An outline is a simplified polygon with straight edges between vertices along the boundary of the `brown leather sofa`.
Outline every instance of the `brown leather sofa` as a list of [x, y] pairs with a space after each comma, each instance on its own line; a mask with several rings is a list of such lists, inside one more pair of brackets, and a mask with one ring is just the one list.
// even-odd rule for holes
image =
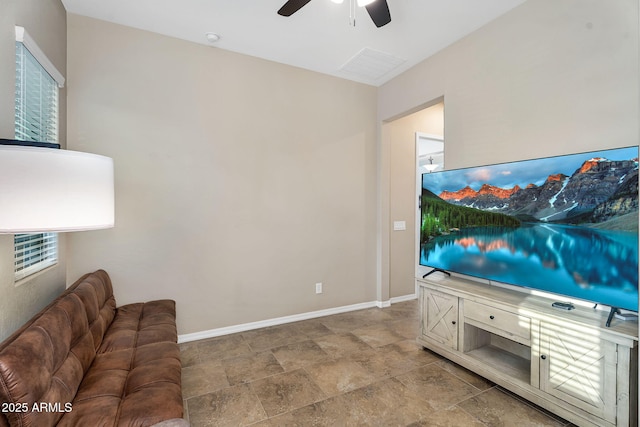
[[117, 308], [110, 278], [105, 271], [99, 270], [84, 276], [0, 345], [0, 426], [137, 426], [141, 427], [155, 425], [190, 426], [183, 418], [183, 403], [181, 389], [181, 367], [175, 318], [175, 301], [162, 300], [124, 305]]

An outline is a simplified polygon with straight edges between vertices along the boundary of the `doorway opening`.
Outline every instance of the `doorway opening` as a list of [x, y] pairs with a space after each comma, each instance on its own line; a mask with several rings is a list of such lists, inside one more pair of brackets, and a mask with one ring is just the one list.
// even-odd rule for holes
[[383, 301], [392, 303], [415, 298], [415, 281], [417, 264], [418, 226], [419, 217], [417, 192], [419, 176], [434, 164], [442, 170], [444, 163], [444, 98], [439, 98], [399, 117], [382, 123], [381, 152], [382, 181], [389, 186], [382, 189], [381, 199], [382, 203], [381, 275], [379, 297]]

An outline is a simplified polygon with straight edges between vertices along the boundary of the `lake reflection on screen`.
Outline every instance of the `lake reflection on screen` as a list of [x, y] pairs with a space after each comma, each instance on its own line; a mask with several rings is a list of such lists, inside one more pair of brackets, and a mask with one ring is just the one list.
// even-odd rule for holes
[[638, 311], [638, 233], [610, 231], [577, 226], [542, 223], [523, 223], [520, 228], [500, 227], [481, 227], [465, 228], [447, 235], [439, 236], [422, 245], [420, 253], [420, 264], [452, 271], [462, 271], [466, 274], [510, 284], [515, 284], [592, 301], [607, 301], [608, 305]]

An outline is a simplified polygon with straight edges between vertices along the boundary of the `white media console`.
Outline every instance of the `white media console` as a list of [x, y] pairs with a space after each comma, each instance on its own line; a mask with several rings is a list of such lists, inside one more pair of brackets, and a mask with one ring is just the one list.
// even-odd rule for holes
[[552, 307], [553, 299], [480, 283], [457, 277], [448, 277], [441, 273], [436, 273], [417, 280], [421, 313], [421, 325], [418, 343], [435, 352], [579, 426], [638, 426], [638, 322], [614, 319], [610, 327], [606, 327], [608, 312], [578, 306], [572, 310], [564, 310]]

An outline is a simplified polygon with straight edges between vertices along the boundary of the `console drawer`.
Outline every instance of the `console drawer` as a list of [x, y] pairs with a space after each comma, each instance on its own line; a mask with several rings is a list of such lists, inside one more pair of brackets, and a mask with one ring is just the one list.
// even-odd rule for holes
[[525, 317], [490, 306], [465, 299], [464, 304], [464, 315], [465, 321], [474, 324], [481, 323], [490, 327], [491, 331], [499, 335], [509, 338], [515, 336], [522, 338], [526, 340], [530, 340], [530, 319]]

